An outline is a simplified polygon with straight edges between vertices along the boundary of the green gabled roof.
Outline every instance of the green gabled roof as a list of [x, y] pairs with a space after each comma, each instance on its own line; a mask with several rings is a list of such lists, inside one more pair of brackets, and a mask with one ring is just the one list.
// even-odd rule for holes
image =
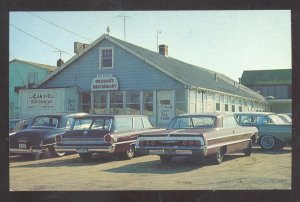
[[58, 68], [55, 66], [54, 66], [43, 64], [31, 62], [17, 59], [14, 59], [12, 60], [8, 63], [17, 62], [28, 64], [36, 67], [39, 68], [45, 69], [51, 72], [52, 72]]
[[241, 83], [244, 85], [287, 85], [292, 84], [292, 69], [275, 69], [271, 70], [258, 70], [248, 71], [244, 71], [241, 78]]

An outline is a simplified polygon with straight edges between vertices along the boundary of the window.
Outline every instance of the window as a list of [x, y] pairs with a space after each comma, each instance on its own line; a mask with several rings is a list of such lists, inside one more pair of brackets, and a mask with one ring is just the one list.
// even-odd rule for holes
[[176, 129], [187, 128], [213, 128], [214, 126], [215, 119], [214, 117], [204, 116], [197, 116], [193, 117], [178, 117], [173, 119], [170, 125], [170, 128]]
[[142, 118], [140, 117], [134, 117], [134, 129], [138, 130], [139, 129], [143, 129], [143, 125]]
[[102, 114], [106, 113], [106, 106], [107, 92], [95, 92], [94, 95], [94, 113], [98, 114]]
[[235, 112], [235, 105], [232, 105], [232, 112]]
[[105, 119], [102, 118], [94, 120], [93, 124], [92, 125], [91, 129], [104, 130], [109, 130], [109, 129], [111, 125], [112, 120], [110, 119]]
[[119, 131], [119, 132], [123, 131], [127, 131], [132, 130], [133, 126], [132, 127], [133, 122], [132, 124], [132, 118], [117, 118], [115, 119], [115, 123], [114, 127], [115, 131]]
[[31, 88], [37, 83], [38, 79], [38, 73], [36, 72], [29, 72], [28, 75], [28, 88]]
[[226, 128], [237, 127], [238, 125], [237, 121], [234, 116], [227, 116], [223, 118], [223, 128]]
[[225, 111], [228, 111], [228, 104], [225, 104]]
[[126, 114], [136, 115], [140, 114], [140, 91], [127, 91], [126, 94]]
[[84, 112], [89, 113], [90, 111], [91, 104], [91, 100], [90, 93], [82, 93], [81, 96], [82, 100], [81, 98], [81, 108], [82, 112]]
[[92, 122], [92, 119], [75, 119], [75, 124], [74, 122], [73, 130], [85, 130], [89, 129]]
[[144, 104], [143, 114], [148, 116], [152, 116], [154, 115], [153, 108], [153, 91], [143, 91], [143, 106]]
[[54, 128], [58, 126], [58, 120], [57, 118], [47, 117], [39, 117], [35, 118], [32, 124], [32, 126], [37, 126], [50, 127], [54, 127]]
[[111, 48], [101, 48], [100, 51], [101, 66], [99, 66], [103, 69], [109, 68], [113, 68], [113, 49]]
[[185, 97], [185, 89], [180, 89], [175, 91], [176, 96], [175, 107], [175, 114], [178, 115], [185, 113], [186, 113]]
[[122, 114], [124, 113], [123, 104], [123, 92], [121, 91], [113, 91], [111, 92], [110, 93], [110, 113], [117, 114]]
[[216, 103], [216, 111], [220, 111], [220, 103]]

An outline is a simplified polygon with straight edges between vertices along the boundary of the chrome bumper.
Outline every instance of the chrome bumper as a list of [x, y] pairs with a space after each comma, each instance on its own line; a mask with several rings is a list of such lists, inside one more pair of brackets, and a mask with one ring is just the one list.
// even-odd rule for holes
[[10, 153], [15, 154], [29, 154], [37, 152], [46, 152], [48, 151], [47, 147], [46, 149], [22, 149], [14, 148], [10, 148]]
[[85, 145], [67, 146], [61, 146], [55, 145], [55, 150], [58, 152], [71, 152], [84, 153], [93, 152], [97, 153], [98, 152], [105, 152], [112, 153], [114, 149], [114, 147], [110, 146], [89, 146]]
[[163, 148], [161, 147], [157, 148], [151, 147], [142, 147], [136, 146], [135, 148], [137, 153], [143, 154], [156, 155], [169, 155], [174, 156], [187, 155], [191, 155], [198, 154], [202, 156], [206, 156], [207, 150], [206, 152], [206, 147], [194, 148], [181, 148], [167, 147]]

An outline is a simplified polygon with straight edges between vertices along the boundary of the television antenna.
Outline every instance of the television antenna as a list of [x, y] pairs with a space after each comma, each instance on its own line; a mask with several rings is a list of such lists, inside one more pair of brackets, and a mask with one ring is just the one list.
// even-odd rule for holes
[[115, 17], [118, 17], [123, 18], [123, 22], [124, 32], [124, 41], [126, 41], [126, 18], [131, 18], [129, 16], [123, 15], [119, 15]]

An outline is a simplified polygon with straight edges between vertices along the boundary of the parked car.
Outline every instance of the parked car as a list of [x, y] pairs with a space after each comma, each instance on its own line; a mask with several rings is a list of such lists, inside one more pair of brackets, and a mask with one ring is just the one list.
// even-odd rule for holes
[[217, 113], [185, 114], [174, 117], [171, 121], [167, 129], [163, 131], [142, 134], [138, 138], [136, 144], [136, 149], [137, 153], [147, 153], [157, 155], [159, 155], [162, 163], [170, 163], [173, 157], [182, 155], [186, 156], [190, 156], [195, 159], [200, 161], [208, 156], [215, 164], [220, 164], [223, 160], [223, 155], [226, 154], [242, 151], [247, 156], [251, 155], [252, 149], [252, 142], [255, 141], [258, 130], [254, 127], [243, 127], [239, 126], [233, 114], [231, 113], [215, 112]]
[[286, 123], [274, 113], [270, 112], [248, 112], [242, 113], [235, 113], [239, 123], [242, 126], [256, 126], [259, 132], [259, 137], [258, 142], [262, 149], [270, 150], [271, 149], [279, 149], [283, 148], [286, 144], [290, 143], [292, 139], [292, 131], [291, 124]]
[[291, 116], [290, 116], [286, 114], [277, 114], [284, 122], [285, 123], [292, 124], [292, 120]]
[[9, 132], [9, 136], [14, 134], [18, 131], [26, 128], [31, 125], [32, 121], [32, 118], [25, 118], [21, 119], [14, 119], [9, 121], [10, 128]]
[[55, 147], [56, 151], [65, 152], [69, 152], [73, 151], [77, 152], [82, 160], [89, 160], [92, 156], [93, 153], [116, 154], [120, 154], [129, 159], [134, 157], [135, 154], [134, 145], [139, 134], [146, 132], [161, 130], [161, 129], [154, 129], [151, 123], [147, 116], [141, 115], [89, 115], [91, 116], [80, 117], [76, 117], [71, 127], [72, 130], [68, 131], [62, 135], [58, 135], [56, 138], [56, 145]]
[[40, 155], [44, 153], [50, 154], [50, 156], [62, 156], [66, 153], [60, 152], [55, 151], [54, 147], [55, 141], [55, 137], [59, 134], [63, 133], [65, 131], [69, 130], [74, 117], [79, 116], [84, 116], [88, 114], [84, 113], [73, 113], [71, 114], [63, 114], [47, 115], [43, 115], [37, 116], [33, 118], [30, 126], [23, 130], [18, 131], [15, 133], [9, 136], [10, 144], [10, 153], [13, 154], [28, 155], [32, 156], [35, 160], [39, 159]]

